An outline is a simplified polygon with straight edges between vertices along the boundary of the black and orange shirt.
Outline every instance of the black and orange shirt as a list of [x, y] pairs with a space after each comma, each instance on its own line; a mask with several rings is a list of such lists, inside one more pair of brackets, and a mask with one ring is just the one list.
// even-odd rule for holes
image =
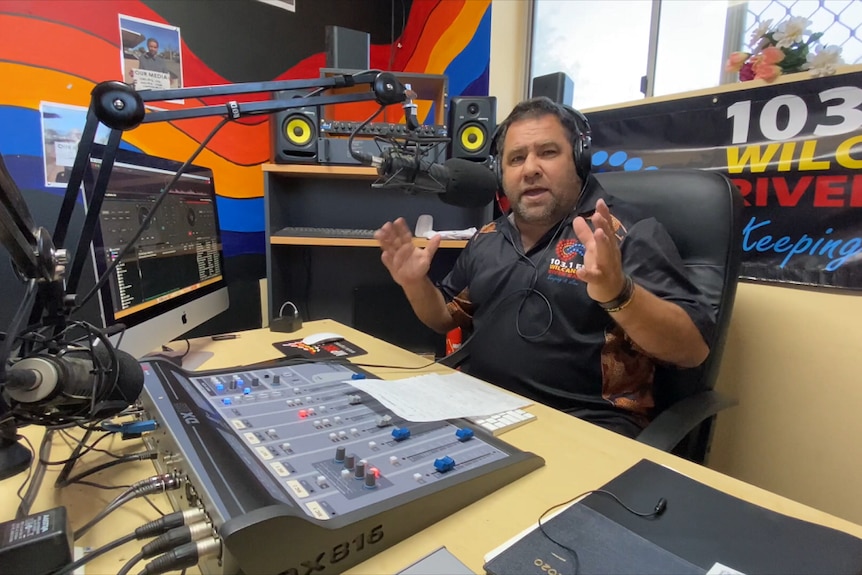
[[[472, 335], [468, 373], [561, 410], [591, 409], [611, 406], [641, 418], [649, 418], [654, 405], [652, 388], [656, 362], [637, 348], [614, 322], [612, 315], [600, 308], [587, 294], [586, 286], [575, 274], [583, 260], [584, 248], [572, 229], [573, 213], [552, 229], [528, 253], [523, 251], [518, 230], [505, 215], [482, 228], [468, 243], [450, 273], [439, 284], [454, 319]], [[624, 270], [641, 286], [659, 297], [680, 305], [690, 316], [708, 342], [714, 326], [713, 314], [695, 286], [687, 279], [680, 256], [665, 228], [653, 218], [642, 217], [634, 209], [608, 195], [594, 178], [590, 178], [574, 212], [586, 217], [593, 213], [597, 199], [604, 198], [611, 211], [615, 231], [621, 247]]]

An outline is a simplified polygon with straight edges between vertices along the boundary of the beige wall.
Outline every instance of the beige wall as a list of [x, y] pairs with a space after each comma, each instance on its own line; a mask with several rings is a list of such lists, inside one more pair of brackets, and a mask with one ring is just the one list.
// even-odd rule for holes
[[497, 117], [499, 121], [507, 115], [515, 105], [527, 95], [526, 87], [527, 67], [527, 51], [529, 24], [528, 20], [530, 2], [526, 0], [497, 0], [492, 2], [491, 39], [491, 52], [489, 76], [489, 94], [497, 97]]
[[[739, 405], [719, 415], [709, 466], [724, 473], [858, 523], [862, 523], [862, 499], [858, 495], [862, 480], [862, 415], [862, 376], [857, 366], [862, 349], [862, 293], [842, 293], [743, 282], [740, 286], [717, 389], [739, 399]], [[528, 2], [523, 0], [495, 0], [492, 12], [490, 94], [498, 97], [498, 118], [504, 117], [525, 94], [528, 30]]]
[[743, 282], [739, 288], [717, 388], [739, 400], [739, 404], [718, 417], [709, 466], [732, 476], [855, 522], [862, 524], [862, 499], [858, 496], [862, 480], [862, 460], [859, 456], [862, 442], [862, 377], [856, 363], [862, 352], [862, 293], [829, 293], [824, 290], [781, 287]]

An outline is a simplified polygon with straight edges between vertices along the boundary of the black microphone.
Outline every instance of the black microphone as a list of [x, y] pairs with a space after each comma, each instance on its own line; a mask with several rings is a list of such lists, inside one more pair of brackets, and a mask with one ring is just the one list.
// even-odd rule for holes
[[[106, 345], [97, 345], [92, 348], [69, 348], [64, 354], [41, 353], [26, 357], [7, 368], [3, 393], [10, 398], [16, 411], [37, 420], [52, 420], [84, 416], [91, 420], [97, 421], [117, 414], [135, 402], [143, 389], [144, 377], [140, 364], [128, 353], [116, 349], [108, 350]], [[117, 361], [116, 370], [111, 370], [111, 356], [113, 352]]]
[[485, 206], [495, 198], [497, 190], [497, 181], [492, 171], [483, 164], [459, 158], [451, 158], [442, 165], [413, 153], [397, 150], [393, 147], [384, 151], [377, 167], [378, 174], [387, 180], [372, 186], [380, 188], [398, 188], [408, 192], [421, 192], [439, 194], [441, 201], [454, 206], [472, 208]]

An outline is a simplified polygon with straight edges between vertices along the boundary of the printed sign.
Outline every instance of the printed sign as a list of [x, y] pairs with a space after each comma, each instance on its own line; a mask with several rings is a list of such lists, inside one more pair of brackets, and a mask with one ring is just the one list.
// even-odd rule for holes
[[[745, 201], [742, 247], [744, 251], [741, 278], [862, 290], [862, 99], [862, 73], [853, 73], [782, 84], [587, 113], [592, 129], [594, 171], [694, 168], [722, 171], [740, 189]], [[679, 190], [679, 201], [685, 202], [685, 190]]]

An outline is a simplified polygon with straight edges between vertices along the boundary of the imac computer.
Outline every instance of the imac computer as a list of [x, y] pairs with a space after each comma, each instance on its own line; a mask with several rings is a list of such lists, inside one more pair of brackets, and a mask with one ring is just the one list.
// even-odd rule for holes
[[[168, 192], [135, 245], [127, 251], [99, 292], [100, 309], [105, 329], [122, 323], [127, 329], [111, 336], [113, 343], [137, 359], [162, 351], [161, 346], [179, 337], [228, 308], [228, 293], [223, 271], [223, 254], [212, 169], [192, 165], [187, 168]], [[120, 149], [117, 154], [99, 213], [92, 240], [92, 253], [96, 278], [101, 277], [138, 230], [167, 184], [171, 181], [182, 164], [175, 161]], [[85, 205], [90, 206], [95, 182], [102, 164], [103, 147], [95, 146], [84, 182]], [[193, 369], [200, 362], [191, 357], [185, 357], [182, 365]]]

